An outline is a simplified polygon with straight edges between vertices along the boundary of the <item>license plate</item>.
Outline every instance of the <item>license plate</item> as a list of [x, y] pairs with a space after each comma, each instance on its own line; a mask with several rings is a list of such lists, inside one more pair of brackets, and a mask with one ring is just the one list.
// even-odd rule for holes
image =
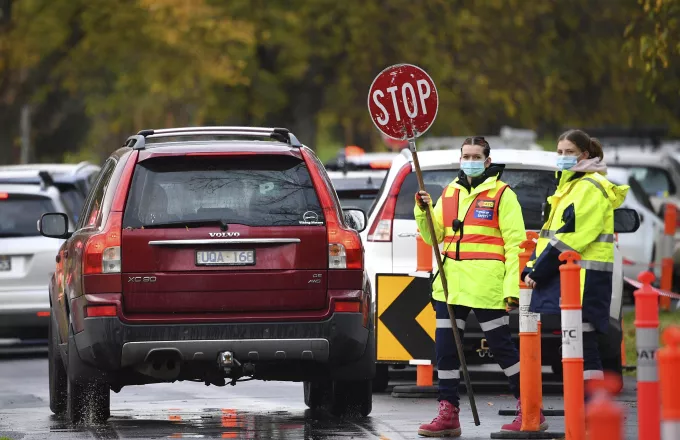
[[196, 251], [196, 265], [200, 266], [203, 265], [224, 266], [239, 265], [255, 265], [255, 250], [207, 250], [205, 251]]
[[0, 271], [11, 271], [11, 260], [9, 256], [0, 256]]

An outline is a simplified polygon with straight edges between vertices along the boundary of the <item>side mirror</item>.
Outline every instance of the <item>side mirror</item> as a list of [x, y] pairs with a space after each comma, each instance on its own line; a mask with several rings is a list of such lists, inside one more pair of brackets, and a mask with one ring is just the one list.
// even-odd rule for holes
[[635, 209], [624, 208], [614, 209], [614, 233], [632, 233], [637, 231], [640, 226], [640, 217], [638, 213]]
[[343, 208], [344, 215], [346, 221], [350, 227], [358, 232], [364, 231], [366, 227], [367, 221], [366, 213], [362, 210], [357, 208]]
[[44, 213], [38, 221], [38, 230], [43, 236], [51, 238], [67, 239], [71, 237], [72, 233], [68, 232], [68, 218], [66, 214], [62, 213]]

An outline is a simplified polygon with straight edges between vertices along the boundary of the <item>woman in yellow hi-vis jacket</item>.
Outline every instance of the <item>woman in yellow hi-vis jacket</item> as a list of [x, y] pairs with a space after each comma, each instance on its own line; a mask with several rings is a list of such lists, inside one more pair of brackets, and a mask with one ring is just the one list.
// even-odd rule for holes
[[533, 291], [530, 311], [547, 314], [560, 314], [560, 289], [559, 254], [572, 249], [581, 255], [581, 287], [583, 330], [584, 380], [603, 378], [603, 371], [598, 349], [597, 332], [606, 333], [608, 329], [614, 259], [614, 210], [621, 205], [629, 189], [626, 185], [618, 186], [605, 179], [606, 169], [602, 147], [598, 140], [579, 130], [569, 130], [559, 137], [557, 149], [558, 154], [557, 191], [548, 199], [550, 214], [542, 228], [535, 252], [521, 276]]
[[[469, 312], [473, 310], [487, 341], [491, 351], [508, 378], [511, 391], [519, 400], [519, 354], [511, 339], [506, 299], [519, 297], [519, 244], [526, 239], [521, 208], [516, 195], [508, 185], [500, 180], [505, 165], [491, 164], [490, 146], [482, 136], [465, 139], [461, 151], [461, 170], [457, 178], [445, 188], [434, 208], [430, 206], [431, 198], [425, 191], [417, 193], [414, 214], [423, 239], [428, 244], [443, 243], [444, 269], [448, 285], [448, 303], [452, 305], [457, 325], [462, 337]], [[433, 421], [420, 427], [419, 434], [426, 436], [460, 436], [458, 385], [460, 378], [460, 366], [440, 276], [433, 284], [436, 319], [435, 345], [439, 383], [439, 414]], [[520, 431], [522, 411], [518, 411], [518, 418], [502, 427], [502, 431]], [[425, 209], [431, 209], [436, 237], [431, 237], [427, 223]], [[541, 413], [541, 429], [547, 429], [545, 419]]]

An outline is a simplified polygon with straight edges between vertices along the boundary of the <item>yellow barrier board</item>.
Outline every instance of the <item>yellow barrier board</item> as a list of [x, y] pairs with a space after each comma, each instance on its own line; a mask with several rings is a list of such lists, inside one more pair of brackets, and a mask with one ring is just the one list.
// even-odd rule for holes
[[407, 362], [413, 359], [429, 359], [435, 363], [435, 347], [434, 343], [436, 324], [435, 313], [430, 301], [429, 291], [430, 287], [428, 278], [424, 278], [398, 274], [376, 274], [377, 330], [376, 334], [377, 346], [377, 360], [381, 362]]

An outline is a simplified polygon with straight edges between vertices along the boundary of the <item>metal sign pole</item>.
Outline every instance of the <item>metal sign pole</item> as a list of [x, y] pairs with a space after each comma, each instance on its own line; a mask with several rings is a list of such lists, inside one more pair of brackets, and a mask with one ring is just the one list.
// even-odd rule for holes
[[[434, 242], [433, 246], [444, 294], [453, 333], [458, 356], [463, 374], [474, 420], [476, 426], [480, 426], [480, 423], [470, 379], [464, 355], [462, 341], [458, 329], [452, 305], [448, 303], [448, 287], [441, 256], [436, 239], [436, 234], [430, 209], [428, 207], [426, 214], [429, 230]], [[415, 137], [408, 140], [409, 146], [413, 159], [417, 178], [420, 190], [425, 192], [425, 188], [416, 149]]]

